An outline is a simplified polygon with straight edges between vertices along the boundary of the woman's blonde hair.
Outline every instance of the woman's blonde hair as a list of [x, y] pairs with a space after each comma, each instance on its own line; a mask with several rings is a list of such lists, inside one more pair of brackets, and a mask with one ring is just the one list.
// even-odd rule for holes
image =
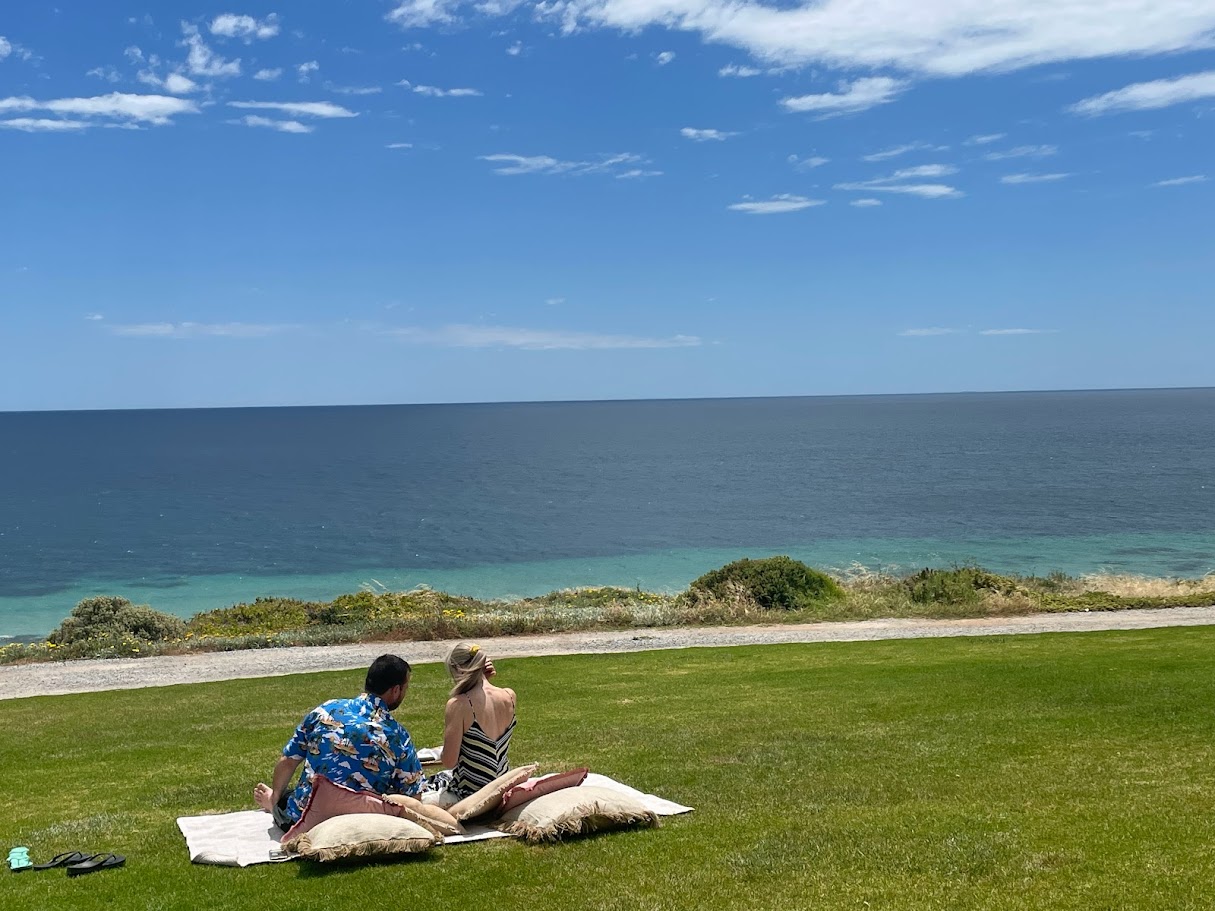
[[489, 657], [478, 645], [465, 642], [460, 642], [452, 648], [445, 661], [447, 669], [455, 684], [449, 695], [454, 697], [472, 690], [485, 679], [485, 667]]

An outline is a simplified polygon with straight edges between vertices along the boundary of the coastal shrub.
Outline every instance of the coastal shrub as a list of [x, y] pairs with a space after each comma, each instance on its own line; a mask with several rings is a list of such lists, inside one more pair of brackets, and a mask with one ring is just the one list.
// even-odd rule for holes
[[733, 600], [739, 589], [745, 589], [756, 604], [766, 609], [797, 610], [827, 601], [837, 600], [843, 597], [843, 590], [831, 577], [787, 556], [776, 556], [755, 560], [744, 558], [702, 575], [690, 585], [693, 591], [706, 593], [721, 600]]
[[194, 615], [187, 624], [187, 632], [192, 636], [238, 637], [248, 635], [299, 629], [312, 625], [315, 615], [325, 606], [320, 603], [288, 598], [258, 597], [251, 603], [241, 603], [230, 607], [205, 612]]
[[80, 601], [68, 617], [48, 637], [48, 642], [60, 646], [94, 639], [117, 640], [137, 640], [155, 642], [184, 637], [186, 624], [178, 617], [154, 610], [146, 605], [134, 605], [126, 598], [114, 596], [98, 596]]
[[925, 568], [904, 580], [913, 601], [921, 604], [938, 603], [958, 605], [979, 603], [983, 591], [1006, 595], [1013, 594], [1018, 588], [1013, 580], [987, 571], [978, 567], [956, 567], [952, 569]]

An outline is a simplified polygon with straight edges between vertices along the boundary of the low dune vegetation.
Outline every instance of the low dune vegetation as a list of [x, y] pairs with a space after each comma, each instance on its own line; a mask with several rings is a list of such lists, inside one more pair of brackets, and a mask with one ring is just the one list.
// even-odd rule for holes
[[738, 560], [700, 576], [682, 593], [658, 593], [618, 587], [577, 588], [516, 600], [483, 600], [421, 588], [407, 592], [359, 591], [323, 603], [275, 596], [197, 614], [186, 620], [113, 596], [84, 599], [44, 642], [15, 643], [0, 649], [0, 663], [80, 658], [127, 657], [289, 646], [534, 634], [603, 629], [837, 621], [885, 618], [959, 618], [1022, 615], [1031, 613], [1215, 605], [1215, 573], [1195, 580], [1116, 575], [1068, 576], [1057, 572], [1044, 577], [1003, 575], [975, 566], [923, 569], [905, 577], [870, 571], [858, 565], [843, 573], [828, 574], [785, 556]]

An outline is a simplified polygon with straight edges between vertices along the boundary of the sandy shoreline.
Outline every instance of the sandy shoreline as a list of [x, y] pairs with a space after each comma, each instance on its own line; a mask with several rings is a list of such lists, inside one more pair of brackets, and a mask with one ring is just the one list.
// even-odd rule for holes
[[[1055, 614], [957, 620], [898, 619], [789, 625], [648, 629], [492, 638], [479, 640], [492, 655], [503, 658], [566, 654], [616, 653], [666, 649], [788, 643], [818, 643], [891, 639], [1148, 629], [1161, 627], [1215, 625], [1215, 607], [1200, 607]], [[173, 685], [366, 667], [378, 655], [390, 650], [417, 664], [441, 661], [452, 643], [445, 640], [249, 650], [137, 659], [82, 660], [0, 667], [0, 699]]]

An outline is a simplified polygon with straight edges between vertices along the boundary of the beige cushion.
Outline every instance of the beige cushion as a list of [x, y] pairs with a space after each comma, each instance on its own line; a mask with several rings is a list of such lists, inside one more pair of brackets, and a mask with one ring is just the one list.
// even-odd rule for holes
[[503, 815], [497, 828], [510, 834], [521, 837], [531, 843], [557, 840], [567, 836], [627, 827], [656, 827], [660, 824], [658, 816], [635, 798], [609, 789], [591, 786], [580, 786], [563, 789], [538, 797], [510, 810]]
[[355, 858], [364, 858], [424, 852], [434, 846], [439, 840], [434, 834], [414, 822], [393, 816], [361, 813], [333, 817], [320, 823], [307, 832], [283, 843], [284, 848], [307, 859], [324, 862]]
[[462, 821], [475, 819], [497, 809], [501, 804], [504, 793], [510, 788], [527, 780], [537, 769], [537, 764], [531, 764], [510, 770], [471, 795], [447, 809], [455, 819]]
[[418, 799], [402, 795], [389, 795], [384, 798], [386, 803], [392, 804], [398, 808], [400, 817], [416, 822], [440, 838], [450, 835], [460, 835], [466, 833], [463, 825], [444, 809], [438, 806], [424, 804]]

